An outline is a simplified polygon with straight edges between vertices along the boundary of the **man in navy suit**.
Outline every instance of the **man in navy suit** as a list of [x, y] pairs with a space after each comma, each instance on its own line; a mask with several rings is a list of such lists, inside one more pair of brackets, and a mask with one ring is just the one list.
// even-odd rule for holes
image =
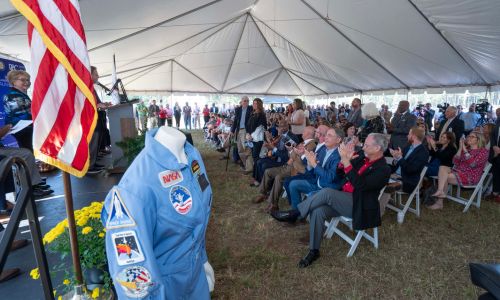
[[407, 136], [409, 144], [402, 151], [401, 148], [389, 150], [394, 159], [392, 165], [393, 174], [391, 176], [395, 181], [388, 184], [384, 193], [380, 200], [380, 209], [382, 214], [389, 200], [390, 194], [396, 190], [402, 189], [405, 193], [410, 193], [417, 187], [422, 169], [427, 165], [429, 157], [429, 153], [426, 147], [422, 143], [425, 137], [425, 133], [423, 129], [415, 126], [411, 128]]
[[337, 166], [340, 161], [340, 156], [337, 148], [341, 143], [345, 135], [341, 129], [333, 128], [327, 131], [324, 144], [316, 153], [312, 151], [305, 153], [307, 161], [307, 169], [313, 176], [303, 179], [292, 180], [289, 186], [290, 194], [288, 195], [293, 209], [297, 209], [297, 205], [301, 202], [301, 193], [307, 194], [311, 192], [319, 190], [326, 187], [336, 189], [340, 189], [343, 180], [337, 174]]

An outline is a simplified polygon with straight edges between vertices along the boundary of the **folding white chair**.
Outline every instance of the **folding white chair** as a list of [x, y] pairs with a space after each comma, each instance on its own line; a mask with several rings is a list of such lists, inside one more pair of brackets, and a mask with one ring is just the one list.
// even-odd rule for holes
[[[479, 181], [476, 185], [463, 186], [457, 185], [457, 192], [456, 196], [450, 195], [448, 194], [446, 198], [466, 206], [463, 211], [465, 213], [473, 203], [479, 209], [483, 191], [483, 183], [485, 182], [485, 178], [487, 177], [492, 166], [490, 163], [487, 163], [483, 169], [483, 173]], [[461, 197], [461, 189], [474, 189], [474, 190], [469, 199]]]
[[[378, 227], [373, 228], [373, 234], [372, 236], [367, 233], [366, 230], [361, 230], [357, 231], [356, 235], [353, 239], [343, 232], [338, 228], [339, 223], [346, 225], [353, 232], [352, 223], [352, 219], [344, 216], [338, 217], [333, 217], [330, 222], [326, 221], [325, 222], [326, 229], [324, 235], [327, 238], [331, 239], [335, 232], [340, 237], [351, 245], [350, 249], [346, 257], [351, 257], [354, 253], [359, 243], [363, 237], [372, 243], [377, 250], [378, 248]], [[381, 191], [379, 195], [379, 200], [385, 189], [385, 186]]]
[[[420, 177], [418, 183], [416, 187], [408, 197], [407, 201], [403, 205], [402, 199], [402, 195], [409, 194], [402, 191], [395, 191], [395, 201], [394, 205], [388, 203], [386, 207], [396, 212], [397, 212], [397, 219], [398, 223], [402, 224], [404, 220], [405, 216], [408, 211], [413, 213], [419, 217], [420, 215], [420, 188], [424, 177], [428, 167], [424, 167], [421, 172]], [[413, 201], [413, 199], [415, 199], [415, 208], [410, 207]]]

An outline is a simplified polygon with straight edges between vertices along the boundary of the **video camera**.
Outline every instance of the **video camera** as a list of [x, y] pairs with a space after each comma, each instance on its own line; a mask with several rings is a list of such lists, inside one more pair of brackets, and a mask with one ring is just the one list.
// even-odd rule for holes
[[485, 114], [490, 111], [491, 105], [488, 101], [487, 99], [480, 99], [479, 102], [481, 103], [476, 104], [476, 112], [482, 115]]
[[446, 110], [450, 105], [449, 103], [444, 103], [442, 104], [437, 105], [438, 109], [439, 107], [439, 111], [440, 113], [444, 113]]

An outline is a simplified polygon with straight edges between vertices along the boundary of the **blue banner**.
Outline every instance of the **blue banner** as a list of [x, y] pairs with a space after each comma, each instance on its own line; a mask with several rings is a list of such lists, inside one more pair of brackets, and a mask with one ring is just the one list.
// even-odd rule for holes
[[[9, 83], [7, 79], [7, 75], [10, 70], [26, 70], [24, 64], [20, 62], [7, 59], [0, 57], [0, 99], [2, 99], [2, 103], [0, 106], [0, 127], [5, 126], [5, 111], [4, 104], [3, 100], [6, 94], [8, 94], [10, 87]], [[1, 142], [4, 146], [17, 147], [17, 143], [14, 137], [8, 134]]]

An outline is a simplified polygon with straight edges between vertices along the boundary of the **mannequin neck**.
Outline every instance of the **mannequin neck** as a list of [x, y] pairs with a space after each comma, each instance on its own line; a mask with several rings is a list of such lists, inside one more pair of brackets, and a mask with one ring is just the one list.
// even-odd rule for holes
[[179, 163], [187, 164], [188, 160], [186, 155], [184, 151], [184, 146], [186, 139], [185, 135], [181, 131], [165, 126], [161, 126], [158, 130], [154, 138], [157, 141], [170, 151], [176, 158]]

